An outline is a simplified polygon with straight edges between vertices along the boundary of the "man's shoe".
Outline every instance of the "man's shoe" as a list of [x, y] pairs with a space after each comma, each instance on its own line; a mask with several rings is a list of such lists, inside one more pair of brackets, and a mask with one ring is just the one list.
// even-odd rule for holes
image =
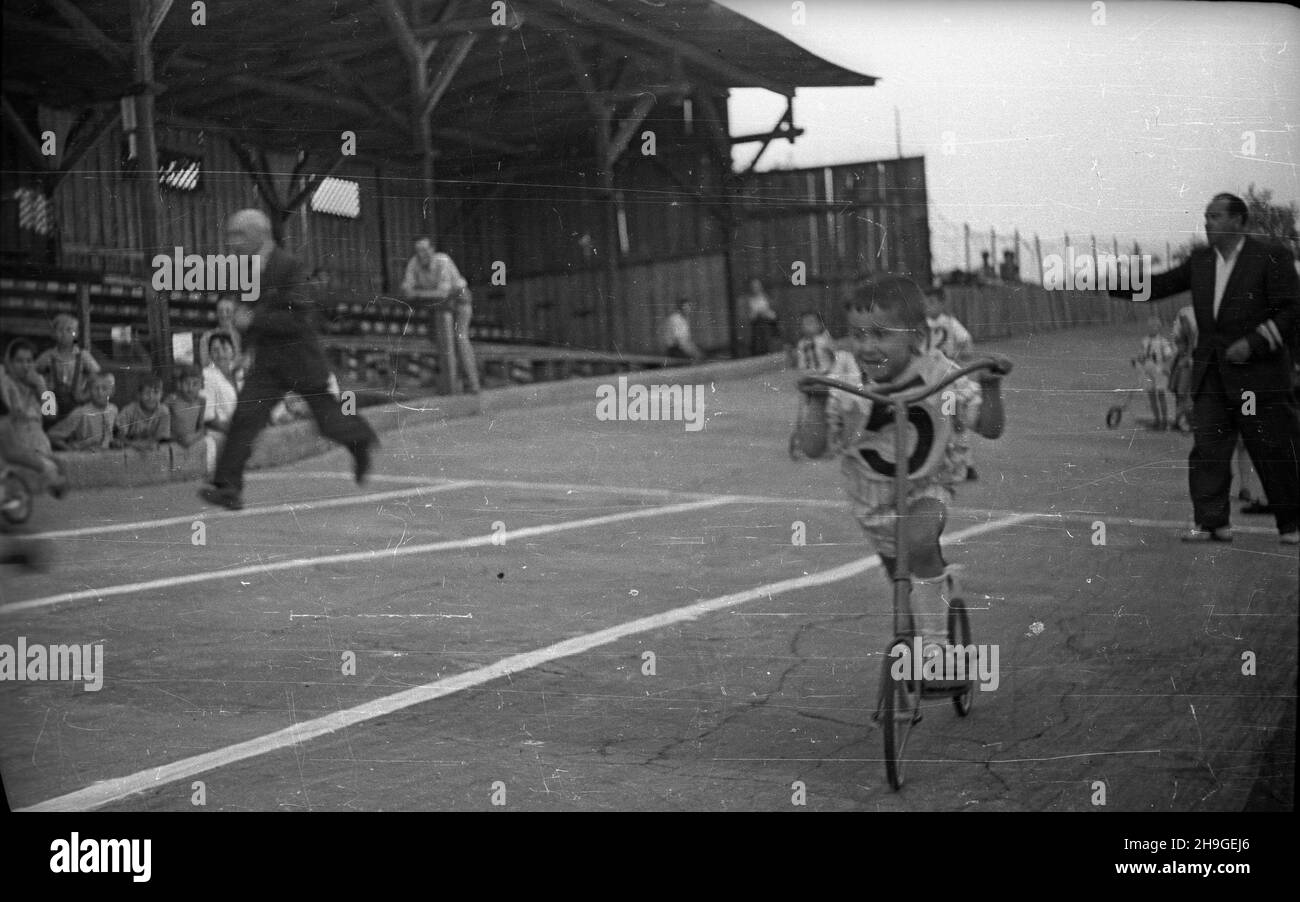
[[1255, 500], [1240, 509], [1240, 513], [1247, 515], [1264, 515], [1273, 513], [1272, 507], [1266, 503]]
[[361, 485], [372, 468], [372, 452], [377, 443], [376, 439], [368, 439], [359, 443], [353, 448], [354, 466], [354, 474], [357, 485]]
[[1300, 545], [1300, 530], [1295, 530], [1290, 532], [1280, 534], [1279, 539], [1279, 543], [1285, 545]]
[[223, 507], [233, 511], [243, 510], [243, 503], [241, 493], [233, 490], [214, 486], [206, 486], [200, 490], [199, 496], [208, 503]]
[[1231, 528], [1223, 527], [1210, 531], [1199, 529], [1191, 529], [1180, 537], [1184, 543], [1205, 543], [1209, 542], [1230, 543], [1234, 540]]

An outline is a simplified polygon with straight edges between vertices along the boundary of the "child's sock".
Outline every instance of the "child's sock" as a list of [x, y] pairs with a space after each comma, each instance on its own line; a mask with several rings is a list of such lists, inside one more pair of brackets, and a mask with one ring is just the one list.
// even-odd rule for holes
[[911, 605], [917, 632], [922, 637], [922, 647], [932, 644], [946, 645], [948, 641], [948, 603], [952, 595], [951, 583], [949, 574], [945, 573], [938, 576], [929, 578], [912, 578]]

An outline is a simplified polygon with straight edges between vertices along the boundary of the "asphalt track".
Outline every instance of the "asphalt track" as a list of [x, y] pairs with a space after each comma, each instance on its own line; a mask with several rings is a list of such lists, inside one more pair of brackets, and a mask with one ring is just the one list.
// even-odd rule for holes
[[[1187, 436], [1137, 429], [1138, 401], [1116, 431], [1104, 427], [1104, 411], [1131, 382], [1132, 330], [1106, 326], [989, 343], [1018, 364], [1007, 384], [1007, 436], [975, 446], [980, 480], [963, 486], [947, 527], [949, 559], [962, 565], [975, 642], [999, 645], [1000, 686], [977, 695], [972, 716], [958, 720], [946, 700], [932, 701], [909, 744], [908, 786], [894, 794], [885, 783], [880, 733], [869, 723], [890, 626], [888, 586], [846, 512], [836, 463], [789, 461], [784, 448], [796, 404], [789, 372], [705, 385], [706, 429], [688, 433], [682, 423], [599, 422], [592, 400], [464, 420], [418, 420], [386, 438], [373, 481], [357, 489], [341, 452], [256, 476], [238, 515], [203, 508], [190, 484], [85, 492], [59, 504], [43, 498], [34, 520], [58, 559], [47, 574], [6, 573], [0, 604], [0, 643], [103, 643], [104, 688], [93, 693], [72, 682], [0, 682], [0, 769], [13, 808], [139, 810], [1218, 810], [1293, 806], [1298, 556], [1277, 543], [1270, 519], [1247, 518], [1233, 546], [1185, 547]], [[796, 520], [806, 525], [806, 545], [792, 543]], [[192, 544], [199, 518], [207, 544]]]

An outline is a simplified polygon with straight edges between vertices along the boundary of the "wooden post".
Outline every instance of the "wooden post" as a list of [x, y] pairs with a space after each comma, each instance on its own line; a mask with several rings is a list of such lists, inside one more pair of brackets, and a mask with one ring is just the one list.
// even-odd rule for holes
[[614, 162], [611, 158], [610, 132], [612, 121], [612, 110], [605, 105], [597, 122], [597, 132], [598, 180], [600, 188], [598, 195], [605, 211], [604, 217], [603, 266], [603, 309], [600, 313], [600, 344], [603, 349], [611, 349], [614, 336], [612, 318], [619, 286], [619, 239], [613, 171]]
[[91, 339], [91, 317], [89, 283], [78, 279], [76, 286], [79, 326], [79, 334], [81, 338], [81, 346], [86, 349], [90, 349]]
[[1036, 232], [1034, 238], [1034, 246], [1037, 263], [1038, 280], [1041, 285], [1044, 280], [1044, 271], [1040, 239]]
[[964, 223], [963, 226], [965, 253], [965, 271], [968, 275], [971, 271], [972, 264], [971, 257], [971, 235], [969, 223]]
[[[131, 11], [135, 80], [141, 87], [135, 98], [138, 142], [140, 159], [137, 180], [140, 201], [142, 250], [147, 275], [150, 262], [161, 250], [160, 231], [163, 218], [158, 175], [159, 171], [154, 117], [154, 98], [156, 87], [153, 82], [154, 70], [151, 43], [158, 23], [156, 5], [150, 0], [131, 0]], [[156, 370], [165, 380], [169, 379], [172, 360], [171, 333], [166, 300], [147, 280], [144, 291], [147, 306], [152, 362]]]

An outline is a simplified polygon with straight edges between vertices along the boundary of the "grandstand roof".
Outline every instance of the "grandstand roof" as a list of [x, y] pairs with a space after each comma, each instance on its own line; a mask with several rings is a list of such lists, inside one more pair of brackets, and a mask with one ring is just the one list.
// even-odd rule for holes
[[[796, 86], [870, 86], [877, 79], [831, 64], [767, 28], [711, 0], [510, 0], [505, 24], [492, 24], [489, 3], [465, 0], [316, 0], [302, 3], [226, 0], [206, 4], [206, 24], [194, 24], [191, 3], [152, 1], [153, 9], [165, 9], [152, 44], [159, 120], [237, 130], [244, 140], [266, 147], [338, 147], [342, 131], [356, 132], [360, 150], [387, 158], [415, 158], [417, 144], [412, 133], [413, 58], [436, 40], [428, 65], [428, 84], [441, 86], [432, 117], [434, 141], [443, 160], [520, 155], [589, 135], [592, 92], [612, 105], [630, 105], [647, 92], [682, 97], [740, 87], [762, 87], [792, 97]], [[136, 88], [131, 6], [147, 7], [147, 0], [4, 0], [4, 81], [6, 94], [23, 95], [52, 106], [79, 107], [113, 101]]]

